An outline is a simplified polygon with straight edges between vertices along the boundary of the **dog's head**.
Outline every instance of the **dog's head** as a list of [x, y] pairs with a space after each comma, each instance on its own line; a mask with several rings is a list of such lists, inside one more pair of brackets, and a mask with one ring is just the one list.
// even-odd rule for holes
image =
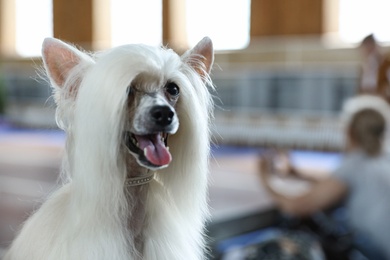
[[178, 130], [179, 122], [175, 107], [180, 97], [180, 87], [173, 81], [159, 82], [159, 79], [155, 79], [146, 72], [136, 77], [128, 88], [127, 119], [125, 137], [125, 144], [128, 148], [130, 152], [136, 159], [139, 164], [150, 169], [157, 169], [165, 167], [170, 164], [171, 158], [167, 144], [167, 140], [169, 135], [174, 133]]
[[[60, 126], [69, 133], [73, 131], [73, 127], [84, 133], [82, 138], [85, 143], [87, 138], [93, 138], [107, 150], [109, 146], [121, 139], [121, 146], [126, 148], [141, 166], [154, 170], [165, 168], [170, 164], [172, 157], [168, 145], [168, 137], [179, 130], [180, 106], [184, 92], [187, 101], [196, 89], [192, 82], [206, 82], [213, 62], [213, 51], [212, 44], [209, 38], [204, 38], [191, 50], [187, 52], [181, 57], [170, 50], [140, 45], [121, 46], [94, 56], [86, 54], [63, 42], [55, 39], [46, 39], [43, 45], [43, 60], [47, 74], [55, 91], [55, 98], [57, 105], [57, 120]], [[108, 135], [111, 129], [113, 138]], [[189, 79], [195, 75], [198, 79]], [[105, 143], [100, 139], [106, 139]]]

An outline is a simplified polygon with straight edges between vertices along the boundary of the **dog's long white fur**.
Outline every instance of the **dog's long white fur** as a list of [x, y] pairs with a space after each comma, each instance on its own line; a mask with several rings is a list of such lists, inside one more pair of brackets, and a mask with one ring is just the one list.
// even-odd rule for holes
[[[30, 217], [11, 246], [4, 259], [9, 260], [74, 260], [78, 259], [88, 260], [105, 259], [110, 260], [145, 259], [150, 260], [203, 259], [205, 254], [204, 223], [208, 217], [207, 194], [207, 174], [209, 150], [209, 123], [212, 112], [212, 99], [206, 86], [211, 82], [196, 51], [189, 51], [181, 57], [172, 51], [163, 48], [140, 45], [125, 45], [105, 52], [89, 55], [69, 46], [78, 56], [77, 65], [70, 70], [63, 86], [56, 86], [56, 80], [51, 78], [57, 105], [57, 119], [59, 126], [67, 132], [66, 153], [63, 164], [64, 186], [50, 196], [37, 212]], [[173, 80], [180, 86], [181, 94], [176, 108], [180, 124], [178, 132], [169, 138], [169, 145], [173, 160], [168, 167], [156, 173], [156, 180], [146, 186], [149, 191], [145, 202], [147, 221], [142, 229], [144, 236], [144, 248], [141, 254], [135, 250], [132, 234], [128, 227], [127, 220], [132, 211], [132, 201], [137, 198], [126, 198], [123, 185], [127, 174], [122, 145], [127, 97], [126, 92], [130, 82], [140, 73], [147, 71], [163, 81], [168, 79]], [[79, 85], [76, 99], [73, 95], [75, 85]]]

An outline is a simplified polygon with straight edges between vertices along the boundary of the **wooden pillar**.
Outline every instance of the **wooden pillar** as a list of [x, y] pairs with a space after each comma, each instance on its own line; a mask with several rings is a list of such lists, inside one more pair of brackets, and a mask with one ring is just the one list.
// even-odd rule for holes
[[106, 49], [111, 47], [111, 0], [94, 0], [93, 9], [93, 17], [92, 15], [93, 27], [92, 31], [93, 39], [93, 46], [92, 46], [94, 50], [99, 50]]
[[162, 34], [163, 36], [163, 44], [179, 52], [188, 48], [188, 44], [186, 28], [186, 10], [185, 1], [181, 0], [162, 0], [162, 8], [163, 16], [162, 14], [163, 26]]
[[16, 55], [16, 23], [15, 25], [16, 9], [15, 0], [0, 0], [0, 55], [9, 55], [11, 56]]
[[340, 0], [324, 0], [323, 13], [323, 25], [324, 33], [333, 34], [337, 34], [339, 31], [339, 11]]
[[250, 29], [251, 38], [255, 38], [265, 36], [277, 36], [300, 35], [318, 35], [323, 33], [323, 0], [252, 0], [251, 3], [251, 31]]
[[110, 9], [109, 0], [85, 0], [81, 1], [77, 0], [53, 0], [53, 36], [62, 40], [76, 44], [88, 50], [93, 50], [108, 47], [110, 39]]
[[53, 0], [53, 33], [54, 37], [66, 41], [82, 46], [83, 48], [90, 49], [92, 48], [93, 39], [92, 34], [93, 30], [92, 17], [92, 8], [93, 0], [85, 0], [81, 1], [77, 0]]

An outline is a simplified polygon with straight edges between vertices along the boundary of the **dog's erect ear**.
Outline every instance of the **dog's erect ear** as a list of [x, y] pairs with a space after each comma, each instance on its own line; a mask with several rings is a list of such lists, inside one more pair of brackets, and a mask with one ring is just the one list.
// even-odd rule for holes
[[[52, 38], [46, 38], [43, 43], [42, 50], [42, 55], [45, 68], [48, 75], [53, 84], [54, 84], [58, 87], [62, 88], [67, 79], [70, 71], [84, 59], [85, 54], [73, 47], [59, 40]], [[77, 86], [72, 86], [69, 90], [74, 97], [77, 91]]]
[[196, 72], [200, 75], [202, 79], [206, 78], [210, 72], [214, 61], [214, 53], [212, 41], [209, 37], [205, 37], [191, 50], [183, 55], [182, 58], [184, 61], [194, 68]]

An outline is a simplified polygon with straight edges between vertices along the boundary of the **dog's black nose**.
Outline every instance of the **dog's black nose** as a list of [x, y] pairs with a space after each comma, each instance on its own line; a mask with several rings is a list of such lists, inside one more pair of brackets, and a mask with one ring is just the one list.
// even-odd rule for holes
[[154, 119], [156, 124], [163, 127], [167, 126], [171, 124], [174, 116], [174, 112], [172, 110], [169, 106], [156, 106], [152, 108], [151, 113], [152, 118]]

